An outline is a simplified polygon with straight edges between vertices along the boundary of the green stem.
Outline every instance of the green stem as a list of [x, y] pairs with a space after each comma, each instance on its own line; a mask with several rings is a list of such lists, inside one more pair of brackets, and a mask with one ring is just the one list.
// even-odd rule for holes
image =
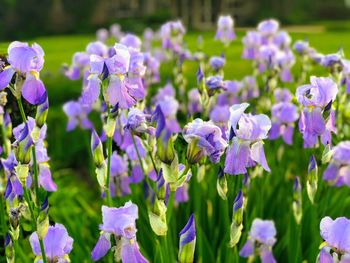
[[36, 229], [36, 225], [35, 223], [36, 221], [33, 209], [31, 204], [30, 197], [28, 191], [29, 190], [25, 187], [23, 187], [24, 195], [24, 197], [26, 201], [28, 204], [28, 205], [30, 212], [32, 220], [31, 221], [32, 227], [34, 231]]
[[[36, 205], [36, 209], [40, 209], [39, 199], [38, 192], [39, 194], [38, 175], [38, 167], [36, 157], [35, 147], [36, 146], [32, 147], [33, 162], [34, 172], [34, 181], [35, 201], [34, 206]], [[24, 191], [24, 195], [29, 207], [32, 219], [32, 225], [34, 230], [37, 230], [36, 224], [36, 220], [33, 209], [31, 206], [28, 190], [26, 187], [23, 187]], [[17, 100], [21, 115], [23, 122], [26, 122], [27, 120], [26, 114], [25, 114], [22, 102], [20, 98]], [[47, 262], [44, 248], [43, 241], [39, 239], [39, 240], [43, 262], [45, 263]]]
[[153, 167], [157, 175], [158, 175], [158, 170], [155, 163], [153, 156], [151, 151], [148, 151], [150, 157], [152, 162]]
[[167, 215], [166, 213], [167, 222], [168, 226], [169, 226], [173, 210], [175, 195], [175, 191], [170, 190], [170, 191], [167, 207]]
[[44, 243], [42, 239], [39, 239], [40, 246], [42, 254], [42, 258], [44, 263], [47, 263], [46, 253], [45, 252]]
[[110, 191], [110, 186], [109, 188], [110, 182], [110, 169], [111, 165], [112, 147], [112, 137], [108, 137], [107, 140], [107, 158], [108, 156], [107, 165], [107, 173], [106, 184], [105, 189], [107, 202], [108, 206], [112, 207], [112, 201]]
[[33, 161], [34, 177], [34, 188], [35, 194], [36, 200], [35, 198], [36, 206], [38, 208], [40, 207], [39, 198], [39, 192], [38, 175], [38, 168], [36, 155], [35, 146], [33, 147], [32, 148]]
[[7, 227], [5, 221], [6, 223], [5, 215], [6, 213], [4, 204], [5, 200], [4, 196], [2, 196], [0, 202], [0, 207], [1, 211], [0, 209], [1, 219], [0, 217], [1, 221], [1, 230], [3, 234], [4, 238], [5, 241], [5, 237], [7, 232]]
[[23, 122], [26, 122], [27, 120], [27, 118], [24, 111], [23, 105], [21, 99], [17, 99], [18, 104], [20, 111]]

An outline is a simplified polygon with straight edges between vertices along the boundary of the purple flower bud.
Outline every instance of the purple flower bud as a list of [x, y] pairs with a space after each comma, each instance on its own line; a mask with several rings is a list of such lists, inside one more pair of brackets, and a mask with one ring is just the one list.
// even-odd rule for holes
[[194, 255], [196, 239], [196, 228], [195, 223], [194, 214], [192, 214], [184, 228], [183, 228], [179, 234], [180, 240], [179, 248], [179, 252], [178, 256], [179, 262], [193, 262], [194, 260]]
[[204, 77], [204, 74], [201, 68], [202, 67], [199, 67], [196, 74], [197, 79], [197, 83], [199, 86]]
[[294, 47], [295, 50], [301, 55], [307, 54], [309, 49], [309, 43], [310, 42], [306, 41], [299, 40], [295, 42], [293, 47]]
[[244, 199], [243, 193], [241, 189], [235, 198], [233, 207], [233, 211], [236, 212], [237, 210], [242, 208], [243, 207]]

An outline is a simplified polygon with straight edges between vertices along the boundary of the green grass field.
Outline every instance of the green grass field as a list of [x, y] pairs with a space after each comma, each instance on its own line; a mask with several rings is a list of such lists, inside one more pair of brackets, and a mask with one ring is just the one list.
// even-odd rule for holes
[[[94, 39], [94, 35], [77, 35], [36, 38], [29, 41], [39, 43], [45, 51], [45, 67], [41, 74], [46, 85], [51, 106], [48, 119], [48, 136], [49, 152], [54, 179], [58, 185], [58, 191], [50, 195], [50, 219], [65, 225], [74, 240], [74, 246], [71, 256], [72, 262], [89, 262], [90, 253], [99, 235], [98, 226], [101, 222], [100, 208], [102, 204], [100, 193], [90, 162], [90, 135], [88, 131], [75, 130], [69, 133], [65, 132], [66, 120], [61, 107], [64, 102], [79, 97], [81, 90], [81, 81], [71, 82], [59, 73], [62, 63], [70, 63], [73, 53], [84, 49], [88, 42]], [[333, 217], [345, 216], [350, 218], [350, 190], [345, 187], [339, 189], [328, 187], [320, 178], [318, 191], [315, 205], [310, 204], [305, 189], [303, 189], [303, 220], [300, 226], [296, 225], [291, 208], [292, 204], [293, 178], [297, 174], [304, 182], [310, 155], [315, 151], [302, 149], [302, 142], [299, 135], [293, 146], [283, 145], [280, 140], [266, 142], [266, 153], [272, 173], [252, 180], [247, 210], [244, 217], [246, 229], [250, 227], [252, 220], [256, 217], [275, 220], [279, 240], [274, 247], [274, 253], [279, 262], [300, 262], [304, 260], [314, 262], [319, 251], [318, 247], [322, 241], [319, 234], [319, 221], [326, 215]], [[216, 182], [217, 166], [208, 167], [207, 178], [200, 184], [194, 180], [191, 183], [189, 204], [182, 204], [174, 210], [176, 215], [171, 222], [170, 233], [175, 249], [178, 245], [177, 234], [185, 224], [191, 211], [195, 213], [197, 226], [197, 239], [196, 254], [197, 262], [245, 262], [234, 255], [234, 249], [228, 248], [231, 207], [242, 177], [229, 177], [229, 203], [225, 202], [218, 197], [216, 190]], [[141, 186], [133, 186], [132, 200], [139, 205], [140, 217], [138, 221], [138, 240], [146, 257], [152, 262], [160, 262], [162, 240], [154, 238], [150, 226], [139, 222], [148, 222]], [[350, 53], [350, 32], [327, 31], [323, 33], [291, 33], [293, 41], [307, 38], [312, 46], [323, 53], [333, 53], [343, 46], [345, 55]], [[225, 66], [225, 79], [240, 79], [251, 72], [251, 63], [241, 59], [243, 32], [238, 32], [238, 38], [229, 48], [226, 55], [228, 62]], [[213, 33], [202, 33], [204, 40], [204, 52], [209, 55], [220, 55], [223, 46], [213, 40]], [[195, 83], [197, 64], [189, 61], [185, 66], [185, 74], [189, 80], [189, 89]], [[20, 245], [21, 255], [20, 262], [32, 262], [31, 253], [28, 238]], [[189, 33], [185, 39], [190, 50], [195, 50], [198, 33]], [[6, 52], [8, 43], [0, 43], [0, 54]], [[124, 197], [117, 201], [118, 205], [123, 204], [130, 197]], [[241, 248], [247, 236], [246, 230], [239, 244]], [[162, 67], [163, 76], [167, 74], [169, 69]], [[316, 155], [319, 161], [322, 153], [318, 149]], [[319, 177], [321, 178], [325, 166], [321, 166]], [[317, 69], [317, 74], [326, 74], [324, 70]], [[169, 251], [175, 256], [176, 250]], [[163, 77], [162, 84], [167, 80]]]

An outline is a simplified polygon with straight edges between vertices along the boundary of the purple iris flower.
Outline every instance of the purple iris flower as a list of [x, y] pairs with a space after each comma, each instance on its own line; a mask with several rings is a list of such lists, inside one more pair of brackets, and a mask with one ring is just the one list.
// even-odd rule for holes
[[350, 187], [350, 141], [339, 142], [341, 143], [334, 147], [333, 152], [332, 158], [327, 168], [324, 172], [323, 177], [324, 180], [328, 181], [332, 184], [339, 187], [339, 186], [346, 185]]
[[309, 46], [309, 42], [307, 41], [299, 40], [295, 42], [293, 48], [294, 46], [294, 48], [300, 55], [304, 55], [308, 53], [310, 47]]
[[102, 214], [103, 222], [100, 226], [100, 230], [103, 231], [100, 237], [91, 254], [92, 259], [96, 261], [100, 259], [105, 256], [111, 247], [110, 238], [113, 234], [116, 238], [120, 238], [120, 242], [122, 242], [120, 256], [123, 262], [129, 262], [140, 263], [149, 262], [141, 255], [136, 239], [136, 219], [138, 219], [138, 207], [129, 200], [123, 207], [115, 208], [110, 208], [106, 206], [102, 206]]
[[[243, 80], [239, 83], [239, 87], [241, 92], [241, 101], [245, 101], [250, 99], [259, 97], [260, 93], [258, 84], [255, 76], [247, 76], [243, 78]], [[231, 103], [230, 107], [232, 105]]]
[[144, 62], [146, 67], [145, 78], [148, 84], [158, 83], [160, 80], [160, 71], [159, 73], [160, 65], [160, 61], [149, 53], [145, 53], [144, 56]]
[[343, 78], [342, 83], [344, 84], [346, 88], [346, 91], [349, 95], [350, 91], [350, 61], [348, 60], [343, 59], [342, 61], [343, 69]]
[[[310, 84], [301, 86], [296, 90], [296, 95], [298, 102], [304, 106], [299, 123], [299, 129], [303, 136], [305, 149], [313, 147], [317, 144], [319, 135], [321, 137], [321, 142], [324, 144], [331, 143], [331, 132], [336, 132], [334, 110], [329, 109], [331, 104], [335, 99], [338, 92], [338, 88], [336, 83], [331, 78], [321, 77], [320, 78], [312, 76], [310, 79]], [[328, 110], [330, 112], [328, 120], [324, 120], [323, 113]]]
[[229, 147], [226, 153], [225, 167], [224, 170], [227, 173], [232, 175], [243, 174], [247, 172], [246, 168], [255, 166], [258, 162], [268, 173], [270, 170], [266, 160], [263, 144], [263, 139], [267, 138], [271, 126], [271, 122], [267, 115], [261, 114], [257, 115], [247, 114], [243, 113], [250, 104], [247, 103], [233, 105], [230, 109], [230, 134], [229, 139], [232, 139], [232, 143]]
[[68, 101], [70, 102], [66, 102], [63, 106], [63, 110], [66, 115], [67, 115], [68, 119], [67, 127], [67, 131], [71, 131], [75, 129], [78, 126], [84, 129], [90, 129], [94, 128], [92, 123], [88, 118], [88, 114], [90, 113], [91, 109], [89, 106], [85, 106], [80, 103], [80, 101]]
[[253, 60], [257, 59], [261, 42], [262, 41], [261, 36], [258, 32], [254, 31], [248, 31], [242, 41], [244, 46], [244, 48], [242, 56], [243, 58]]
[[144, 133], [148, 131], [148, 129], [146, 121], [146, 114], [142, 111], [137, 108], [131, 108], [128, 113], [127, 123], [125, 127], [126, 128], [138, 133]]
[[115, 46], [116, 53], [113, 57], [109, 58], [105, 61], [109, 74], [109, 82], [106, 94], [106, 100], [114, 107], [118, 102], [119, 108], [126, 109], [136, 104], [137, 99], [143, 99], [144, 95], [145, 95], [141, 77], [144, 75], [143, 56], [135, 50], [130, 53], [126, 46], [117, 43]]
[[269, 137], [272, 140], [276, 139], [281, 136], [285, 142], [290, 145], [292, 144], [293, 135], [294, 127], [294, 123], [299, 117], [298, 113], [297, 108], [294, 104], [290, 102], [292, 95], [289, 90], [285, 89], [276, 89], [274, 93], [277, 103], [273, 105], [271, 111], [272, 115], [271, 120], [272, 118], [272, 125]]
[[180, 20], [176, 20], [178, 21], [170, 21], [162, 25], [161, 29], [160, 30], [160, 34], [162, 41], [162, 45], [164, 49], [168, 49], [172, 50], [177, 53], [178, 53], [182, 50], [182, 45], [183, 37], [186, 32], [185, 28]]
[[335, 53], [331, 54], [325, 55], [322, 61], [322, 66], [327, 67], [331, 67], [338, 64], [339, 65], [343, 64], [342, 63], [342, 58], [341, 54], [337, 53]]
[[224, 67], [224, 66], [226, 62], [225, 58], [220, 56], [214, 56], [210, 58], [209, 63], [212, 68], [215, 72], [217, 72]]
[[274, 257], [272, 252], [272, 248], [276, 241], [276, 229], [273, 221], [267, 220], [263, 220], [256, 218], [253, 222], [251, 228], [249, 232], [248, 240], [242, 248], [239, 254], [242, 257], [248, 257], [254, 255], [256, 249], [258, 253], [262, 262], [263, 263], [275, 263], [276, 261]]
[[281, 81], [286, 82], [291, 82], [293, 81], [293, 77], [291, 71], [292, 66], [295, 64], [295, 58], [293, 52], [288, 48], [285, 49], [280, 51], [279, 51], [276, 56], [277, 65], [279, 66], [280, 72], [279, 74], [280, 76]]
[[184, 138], [189, 145], [188, 148], [193, 150], [188, 150], [188, 160], [189, 162], [193, 161], [195, 163], [199, 161], [203, 156], [208, 156], [211, 162], [218, 163], [222, 154], [223, 154], [227, 145], [226, 141], [222, 138], [222, 134], [221, 129], [210, 121], [205, 122], [201, 119], [196, 119], [185, 126], [183, 133]]
[[239, 93], [243, 87], [243, 83], [240, 81], [235, 81], [227, 80], [223, 82], [224, 90], [222, 93], [218, 94], [217, 100], [217, 104], [222, 106], [226, 105], [230, 106], [231, 105], [236, 104], [240, 102], [239, 96], [238, 92]]
[[[53, 226], [49, 226], [47, 233], [43, 240], [44, 246], [45, 251], [48, 262], [59, 262], [66, 263], [70, 262], [68, 255], [71, 251], [73, 247], [73, 239], [69, 235], [65, 227], [61, 224], [56, 224]], [[43, 261], [41, 257], [42, 253], [41, 252], [39, 240], [37, 233], [38, 232], [34, 232], [30, 237], [30, 242], [33, 252], [37, 256], [38, 262], [42, 263]]]
[[191, 89], [188, 93], [188, 101], [189, 99], [188, 107], [188, 111], [190, 115], [191, 115], [202, 112], [203, 108], [201, 102], [201, 96], [199, 90], [195, 88], [196, 89]]
[[23, 98], [31, 104], [35, 105], [43, 103], [47, 98], [47, 93], [45, 87], [43, 83], [39, 77], [39, 73], [42, 69], [44, 64], [44, 51], [39, 45], [35, 43], [31, 46], [26, 43], [15, 41], [10, 44], [8, 48], [8, 61], [10, 65], [5, 67], [0, 73], [0, 90], [6, 88], [10, 83], [15, 73], [16, 73], [23, 77], [24, 79], [23, 85], [21, 90]]
[[127, 195], [131, 193], [130, 184], [131, 181], [129, 176], [128, 175], [128, 162], [126, 157], [123, 157], [119, 155], [115, 152], [114, 151], [111, 157], [111, 164], [110, 173], [111, 177], [110, 184], [111, 195], [112, 197], [117, 196], [122, 196]]
[[226, 139], [226, 133], [228, 128], [228, 124], [230, 117], [230, 109], [228, 105], [222, 105], [224, 106], [217, 105], [215, 106], [214, 106], [210, 113], [210, 120], [212, 121], [221, 129], [223, 138]]
[[109, 37], [109, 33], [107, 29], [103, 28], [99, 29], [96, 32], [96, 37], [98, 41], [105, 42], [107, 41]]
[[[344, 217], [339, 217], [334, 220], [327, 216], [322, 219], [320, 223], [320, 233], [326, 244], [323, 247], [320, 253], [320, 263], [344, 262], [348, 262], [350, 255], [350, 220]], [[333, 257], [337, 259], [337, 261], [333, 261]]]
[[123, 32], [121, 30], [121, 26], [119, 24], [115, 23], [116, 24], [112, 24], [109, 29], [110, 35], [114, 37], [118, 40], [123, 36]]
[[234, 21], [232, 17], [228, 15], [229, 16], [220, 16], [217, 23], [217, 29], [215, 37], [216, 40], [220, 40], [222, 42], [226, 45], [228, 45], [230, 42], [236, 38], [236, 36], [234, 32]]
[[175, 94], [175, 90], [171, 82], [168, 82], [164, 87], [159, 89], [156, 95], [152, 100], [153, 103], [156, 104], [157, 104], [165, 99], [165, 97], [175, 97], [176, 93]]
[[71, 80], [77, 80], [81, 77], [82, 73], [83, 70], [88, 66], [90, 61], [90, 55], [84, 52], [76, 52], [73, 56], [71, 66], [64, 69], [64, 72], [65, 76]]
[[280, 31], [274, 36], [273, 43], [276, 45], [281, 49], [289, 47], [289, 46], [291, 42], [291, 38], [287, 31]]
[[260, 32], [262, 36], [267, 37], [274, 36], [272, 35], [276, 34], [279, 29], [279, 23], [277, 20], [271, 19], [267, 19], [269, 20], [265, 20], [259, 23], [257, 27], [258, 31]]
[[129, 33], [127, 34], [121, 38], [120, 43], [121, 44], [127, 46], [129, 48], [135, 49], [136, 50], [140, 50], [141, 48], [142, 43], [141, 39], [137, 36], [133, 34], [129, 34]]
[[210, 90], [216, 90], [224, 88], [224, 86], [223, 77], [218, 75], [214, 75], [216, 76], [211, 76], [206, 79], [206, 85], [209, 89]]
[[108, 48], [103, 42], [99, 41], [94, 41], [96, 42], [91, 42], [87, 45], [86, 50], [86, 52], [90, 55], [94, 55], [102, 57], [106, 57], [108, 53]]

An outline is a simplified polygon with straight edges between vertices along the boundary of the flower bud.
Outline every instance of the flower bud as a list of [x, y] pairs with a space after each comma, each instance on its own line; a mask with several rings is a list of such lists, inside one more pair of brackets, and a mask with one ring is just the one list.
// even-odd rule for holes
[[302, 190], [299, 177], [296, 177], [294, 181], [293, 194], [293, 214], [297, 224], [300, 224], [302, 216]]
[[227, 180], [224, 172], [222, 168], [220, 166], [217, 181], [217, 191], [219, 195], [223, 200], [227, 200], [227, 196], [226, 196], [228, 191]]
[[29, 163], [31, 159], [31, 148], [34, 142], [33, 141], [30, 134], [28, 125], [26, 122], [22, 130], [20, 131], [17, 142], [18, 143], [16, 148], [15, 151], [16, 158], [19, 163], [25, 164], [29, 164]]
[[307, 193], [310, 200], [312, 204], [314, 203], [314, 199], [317, 191], [318, 177], [318, 168], [316, 160], [314, 156], [315, 155], [312, 155], [309, 162], [308, 170], [307, 189]]
[[166, 215], [167, 207], [165, 204], [164, 200], [160, 200], [156, 197], [155, 200], [154, 205], [152, 211], [148, 212], [150, 224], [153, 231], [156, 235], [161, 236], [166, 235], [168, 228], [166, 219]]
[[323, 163], [321, 164], [325, 164], [328, 163], [331, 159], [333, 155], [334, 150], [332, 149], [330, 144], [327, 144], [324, 149], [322, 156], [321, 162]]
[[103, 188], [105, 187], [107, 174], [107, 167], [104, 161], [102, 164], [101, 164], [97, 167], [96, 168], [95, 173], [96, 171], [97, 180], [100, 186]]
[[198, 142], [198, 140], [193, 140], [188, 144], [187, 151], [187, 159], [190, 164], [194, 164], [199, 163], [203, 156], [204, 156], [203, 153], [202, 149], [197, 146]]
[[97, 167], [101, 166], [104, 162], [105, 157], [104, 159], [103, 148], [102, 143], [98, 135], [95, 130], [92, 130], [91, 143], [91, 148], [94, 162]]
[[45, 102], [37, 106], [37, 110], [35, 118], [36, 123], [38, 127], [42, 127], [46, 122], [47, 117], [48, 113], [49, 105], [48, 99], [46, 99]]
[[230, 247], [234, 247], [239, 241], [242, 234], [243, 226], [242, 221], [243, 223], [243, 217], [244, 199], [242, 190], [240, 190], [234, 201], [233, 210], [233, 217], [230, 232]]
[[37, 231], [36, 231], [38, 236], [40, 240], [43, 240], [46, 235], [48, 231], [49, 225], [49, 218], [46, 212], [45, 211], [41, 211], [37, 219]]
[[109, 118], [108, 116], [107, 121], [104, 125], [103, 128], [108, 138], [109, 136], [109, 138], [113, 137], [114, 133], [115, 133], [116, 123], [116, 118], [110, 117]]
[[26, 181], [29, 174], [29, 165], [27, 164], [21, 164], [19, 163], [15, 168], [15, 172], [23, 187], [27, 186], [26, 185]]
[[180, 263], [190, 263], [194, 261], [194, 257], [196, 238], [196, 230], [195, 223], [194, 214], [192, 214], [184, 228], [183, 228], [179, 234], [180, 239], [179, 250], [178, 259]]
[[157, 139], [157, 154], [159, 158], [163, 163], [170, 164], [172, 163], [175, 157], [175, 152], [172, 138], [171, 137], [167, 140], [164, 140], [163, 135]]

